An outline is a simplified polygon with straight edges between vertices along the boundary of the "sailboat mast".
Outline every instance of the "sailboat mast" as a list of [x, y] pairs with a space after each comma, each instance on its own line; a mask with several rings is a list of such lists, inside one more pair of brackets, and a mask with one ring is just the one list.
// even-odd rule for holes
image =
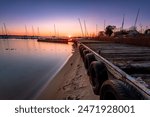
[[136, 27], [136, 25], [138, 18], [140, 10], [139, 8], [137, 14], [135, 21], [134, 27]]
[[83, 38], [84, 36], [82, 25], [79, 17], [78, 19], [80, 26], [82, 34]]
[[84, 19], [84, 23], [85, 33], [85, 38], [87, 35], [87, 33], [85, 20]]
[[54, 23], [54, 31], [56, 37], [56, 27]]
[[85, 23], [85, 27], [86, 33], [85, 31], [87, 37], [88, 35], [88, 34], [86, 22]]
[[105, 27], [106, 24], [106, 21], [104, 19], [104, 32], [105, 30], [106, 25]]
[[34, 27], [32, 25], [32, 33], [34, 37]]
[[25, 31], [27, 37], [27, 28], [25, 24]]
[[124, 26], [124, 21], [125, 15], [123, 15], [123, 19], [121, 29], [122, 31]]
[[95, 37], [98, 33], [98, 25], [96, 23], [96, 34]]
[[59, 29], [57, 27], [57, 34], [59, 38]]
[[4, 30], [2, 25], [2, 35], [4, 35]]
[[37, 27], [37, 33], [38, 35], [36, 36], [40, 36], [40, 34], [39, 27]]
[[5, 35], [7, 35], [7, 29], [5, 23], [3, 23], [5, 32]]

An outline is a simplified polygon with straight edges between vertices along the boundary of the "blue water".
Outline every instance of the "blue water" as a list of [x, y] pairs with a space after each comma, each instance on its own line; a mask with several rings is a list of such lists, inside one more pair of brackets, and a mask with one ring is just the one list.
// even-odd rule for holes
[[35, 40], [10, 39], [6, 39], [4, 40], [0, 40], [0, 99], [33, 99], [36, 94], [40, 91], [45, 84], [51, 80], [53, 75], [57, 73], [58, 70], [64, 63], [72, 54], [72, 44], [64, 44], [52, 43], [38, 42]]

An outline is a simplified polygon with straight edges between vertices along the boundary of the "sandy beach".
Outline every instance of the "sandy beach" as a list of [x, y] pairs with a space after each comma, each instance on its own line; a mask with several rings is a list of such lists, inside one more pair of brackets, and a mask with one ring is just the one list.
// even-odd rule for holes
[[99, 96], [94, 95], [92, 88], [90, 84], [89, 79], [87, 75], [86, 70], [85, 70], [83, 62], [79, 54], [79, 52], [77, 48], [70, 58], [64, 66], [60, 71], [53, 79], [48, 85], [37, 98], [37, 99], [42, 100], [94, 100], [99, 99]]

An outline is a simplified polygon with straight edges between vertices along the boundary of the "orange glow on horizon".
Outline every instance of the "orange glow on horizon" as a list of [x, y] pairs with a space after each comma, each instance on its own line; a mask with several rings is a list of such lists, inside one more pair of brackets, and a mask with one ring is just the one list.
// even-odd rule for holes
[[69, 35], [67, 36], [70, 38], [73, 36]]
[[[34, 23], [32, 26], [31, 24], [27, 24], [26, 27], [27, 30], [25, 30], [25, 24], [24, 26], [21, 24], [15, 25], [11, 24], [7, 24], [8, 36], [9, 34], [12, 35], [28, 35], [33, 36], [31, 35], [37, 36], [35, 35], [44, 36], [65, 36], [69, 37], [78, 36], [82, 36], [81, 29], [79, 24], [78, 21], [71, 20], [67, 20], [63, 19], [65, 20], [59, 20], [55, 21], [56, 23], [49, 23], [49, 21], [43, 22], [45, 23], [38, 22], [34, 22]], [[88, 21], [86, 25], [87, 29], [88, 35], [91, 35], [96, 33], [95, 25], [93, 25], [90, 21], [88, 24]], [[56, 33], [54, 30], [54, 24], [55, 24], [56, 29]], [[84, 25], [82, 21], [82, 27], [84, 27]], [[38, 26], [39, 28], [39, 33], [38, 30]], [[84, 28], [83, 29], [83, 30], [85, 34]], [[33, 25], [33, 29], [32, 28]], [[34, 29], [34, 31], [32, 30]], [[99, 29], [100, 31], [100, 28]]]

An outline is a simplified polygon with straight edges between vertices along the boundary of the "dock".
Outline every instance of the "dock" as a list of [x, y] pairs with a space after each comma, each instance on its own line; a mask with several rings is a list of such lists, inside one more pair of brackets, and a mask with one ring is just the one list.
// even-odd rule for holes
[[[83, 62], [87, 71], [93, 90], [96, 95], [100, 95], [101, 99], [150, 99], [150, 51], [150, 47], [139, 46], [127, 44], [111, 42], [109, 41], [80, 40], [79, 42], [78, 40], [79, 46], [80, 54], [83, 60]], [[112, 87], [111, 92], [114, 89], [117, 93], [121, 89], [115, 89], [118, 84], [119, 84], [122, 90], [120, 91], [122, 92], [126, 91], [126, 95], [131, 95], [126, 97], [121, 97], [122, 95], [118, 98], [111, 94], [111, 96], [110, 97], [106, 96], [107, 97], [103, 96], [107, 90], [102, 86], [108, 83], [110, 86], [112, 82], [116, 85], [108, 87]], [[134, 92], [136, 94], [133, 96]]]
[[55, 38], [57, 39], [46, 38], [44, 39], [39, 39], [36, 41], [41, 42], [45, 42], [58, 43], [66, 43], [67, 45], [68, 41], [67, 39]]

